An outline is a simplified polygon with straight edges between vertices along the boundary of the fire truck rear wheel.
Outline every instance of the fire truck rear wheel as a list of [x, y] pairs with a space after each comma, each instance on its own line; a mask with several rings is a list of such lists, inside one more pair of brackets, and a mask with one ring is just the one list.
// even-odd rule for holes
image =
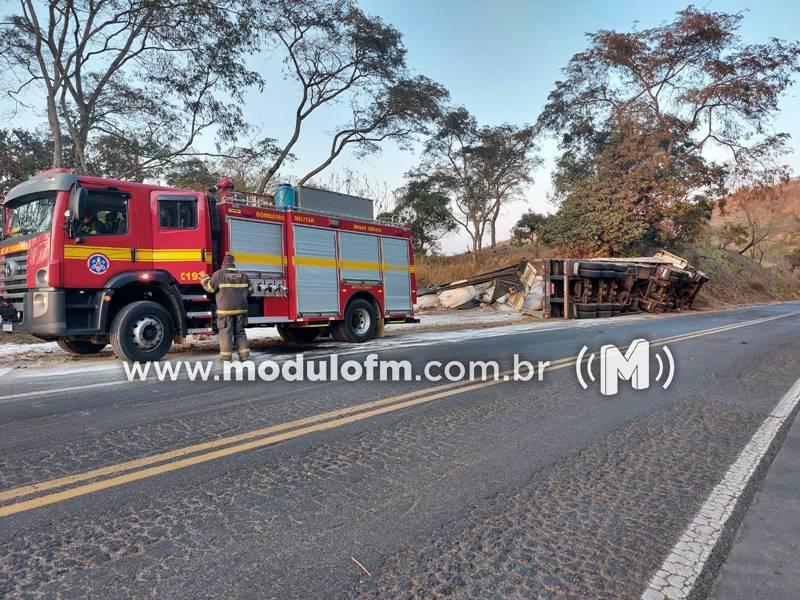
[[377, 315], [373, 305], [365, 299], [358, 298], [350, 302], [347, 306], [343, 320], [336, 323], [332, 329], [332, 336], [338, 341], [354, 343], [360, 343], [368, 341], [374, 337], [377, 327]]
[[112, 320], [110, 339], [114, 352], [120, 359], [135, 362], [155, 361], [161, 359], [167, 352], [172, 344], [174, 329], [171, 316], [165, 308], [156, 302], [148, 301], [137, 301], [122, 308]]
[[96, 354], [106, 347], [107, 344], [103, 344], [80, 340], [70, 340], [61, 338], [56, 341], [59, 347], [66, 352], [78, 355], [87, 355]]

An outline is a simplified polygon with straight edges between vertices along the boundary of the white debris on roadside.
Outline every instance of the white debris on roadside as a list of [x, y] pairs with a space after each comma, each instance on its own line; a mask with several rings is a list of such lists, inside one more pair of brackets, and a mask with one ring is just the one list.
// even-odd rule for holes
[[436, 308], [464, 310], [479, 307], [489, 307], [505, 314], [516, 312], [533, 316], [542, 316], [544, 278], [530, 261], [523, 261], [511, 266], [475, 276], [469, 279], [456, 281], [433, 289], [420, 290], [415, 310], [420, 312]]

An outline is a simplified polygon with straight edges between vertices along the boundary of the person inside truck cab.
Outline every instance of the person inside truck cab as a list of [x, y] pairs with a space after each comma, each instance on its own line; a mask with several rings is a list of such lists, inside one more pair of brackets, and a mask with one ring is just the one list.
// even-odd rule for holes
[[78, 228], [78, 232], [83, 235], [96, 235], [100, 233], [99, 228], [100, 224], [95, 213], [92, 212], [84, 216], [80, 222]]

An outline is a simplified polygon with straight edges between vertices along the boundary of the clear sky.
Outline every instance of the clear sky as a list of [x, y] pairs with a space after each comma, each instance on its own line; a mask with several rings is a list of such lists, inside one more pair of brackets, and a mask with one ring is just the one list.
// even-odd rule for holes
[[[482, 124], [523, 123], [535, 121], [555, 80], [571, 56], [586, 47], [585, 33], [602, 29], [626, 30], [650, 27], [670, 20], [688, 3], [663, 0], [652, 2], [624, 0], [565, 0], [548, 2], [519, 0], [360, 0], [363, 9], [380, 16], [403, 32], [410, 68], [440, 82], [450, 90], [453, 103], [466, 106]], [[282, 77], [279, 57], [266, 55], [253, 58], [253, 64], [264, 74], [268, 84], [263, 94], [249, 93], [245, 107], [246, 116], [257, 125], [260, 135], [286, 140], [292, 125], [291, 118], [299, 91]], [[788, 0], [759, 1], [751, 0], [713, 0], [697, 5], [706, 9], [731, 12], [747, 10], [740, 32], [745, 43], [763, 41], [771, 37], [797, 39], [800, 35], [800, 2]], [[332, 166], [334, 170], [347, 168], [395, 188], [403, 183], [404, 173], [418, 162], [418, 156], [387, 145], [382, 153], [365, 159], [345, 155]], [[299, 176], [321, 160], [328, 151], [331, 129], [346, 117], [346, 107], [334, 107], [319, 112], [308, 123], [300, 143], [294, 148], [299, 160], [284, 171]], [[505, 239], [515, 219], [527, 209], [551, 211], [547, 196], [555, 146], [552, 140], [543, 140], [541, 153], [546, 163], [536, 172], [536, 181], [523, 200], [510, 204], [502, 218], [500, 237]], [[800, 87], [793, 87], [784, 100], [775, 128], [790, 133], [795, 149], [800, 139]], [[468, 244], [465, 234], [460, 233], [444, 239], [443, 248], [449, 253], [465, 250]], [[800, 171], [800, 151], [788, 158], [796, 174]], [[43, 115], [28, 114], [23, 120], [26, 124], [44, 121]]]

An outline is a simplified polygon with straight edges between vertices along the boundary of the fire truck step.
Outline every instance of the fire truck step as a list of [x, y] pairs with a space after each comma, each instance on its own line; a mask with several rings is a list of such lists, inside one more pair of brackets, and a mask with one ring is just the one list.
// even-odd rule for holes
[[202, 295], [181, 295], [183, 301], [192, 302], [208, 302], [208, 296], [200, 294]]
[[212, 318], [212, 311], [195, 311], [193, 312], [187, 312], [186, 314], [188, 318], [207, 319]]
[[213, 334], [213, 328], [191, 328], [186, 331], [190, 335], [206, 335]]

